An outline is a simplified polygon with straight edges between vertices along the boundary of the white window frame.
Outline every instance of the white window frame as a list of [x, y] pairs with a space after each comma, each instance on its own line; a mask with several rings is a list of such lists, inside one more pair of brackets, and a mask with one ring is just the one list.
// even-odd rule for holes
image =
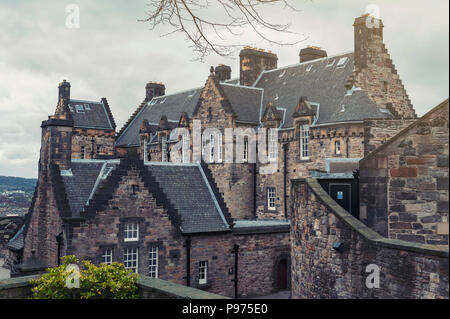
[[210, 159], [210, 163], [214, 163], [215, 161], [215, 141], [214, 134], [210, 134], [209, 145], [209, 151]]
[[161, 137], [162, 153], [162, 162], [167, 162], [167, 137], [168, 136], [164, 135]]
[[335, 141], [335, 153], [336, 155], [340, 155], [341, 153], [341, 145], [340, 141]]
[[202, 285], [207, 284], [208, 274], [208, 262], [207, 260], [205, 261], [200, 261], [199, 264], [199, 284]]
[[300, 156], [302, 160], [308, 160], [310, 159], [309, 152], [309, 125], [307, 124], [303, 124], [301, 125], [300, 126]]
[[[124, 250], [124, 254], [123, 261], [126, 269], [134, 269], [134, 273], [138, 273], [139, 262], [139, 250], [136, 246], [131, 248], [125, 248]], [[133, 263], [135, 263], [135, 266], [133, 266]]]
[[184, 163], [188, 163], [190, 162], [189, 155], [189, 139], [188, 139], [186, 134], [183, 134], [182, 137], [182, 162]]
[[126, 223], [124, 227], [124, 241], [127, 242], [134, 241], [138, 241], [139, 239], [139, 224], [137, 223]]
[[278, 142], [278, 130], [276, 129], [268, 129], [268, 157], [269, 161], [277, 160]]
[[113, 260], [113, 250], [112, 248], [108, 248], [103, 251], [102, 258], [102, 264], [111, 265]]
[[267, 204], [268, 210], [275, 211], [276, 209], [276, 200], [277, 202], [276, 188], [274, 187], [267, 187]]
[[243, 147], [243, 151], [242, 158], [243, 162], [246, 163], [248, 162], [248, 150], [249, 144], [248, 137], [244, 137]]
[[148, 276], [152, 278], [158, 278], [158, 269], [159, 257], [158, 255], [159, 251], [158, 246], [151, 246], [149, 252], [149, 272]]
[[218, 133], [217, 138], [217, 159], [218, 163], [221, 163], [223, 160], [223, 151], [222, 149], [223, 145], [222, 137], [222, 133]]

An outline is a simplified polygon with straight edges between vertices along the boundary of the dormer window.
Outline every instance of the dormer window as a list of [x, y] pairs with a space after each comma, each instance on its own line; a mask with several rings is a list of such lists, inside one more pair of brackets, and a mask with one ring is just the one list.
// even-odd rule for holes
[[162, 155], [162, 162], [167, 162], [167, 136], [163, 135], [161, 139]]
[[335, 141], [335, 153], [336, 155], [340, 155], [341, 153], [341, 145], [340, 141]]
[[188, 140], [187, 134], [183, 134], [182, 137], [182, 159], [183, 163], [189, 163], [189, 138]]
[[243, 150], [243, 156], [242, 158], [244, 163], [248, 162], [248, 137], [244, 137]]
[[278, 142], [278, 130], [276, 129], [269, 129], [268, 132], [268, 155], [269, 161], [272, 161], [277, 160]]
[[309, 125], [307, 124], [302, 124], [304, 125], [300, 125], [300, 152], [301, 160], [309, 160]]
[[124, 234], [124, 241], [127, 242], [134, 241], [138, 241], [139, 239], [139, 224], [137, 223], [127, 223], [126, 225], [125, 223]]

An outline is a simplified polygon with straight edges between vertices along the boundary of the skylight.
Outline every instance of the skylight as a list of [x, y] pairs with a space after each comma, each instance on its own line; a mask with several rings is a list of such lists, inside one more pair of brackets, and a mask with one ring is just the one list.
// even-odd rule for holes
[[91, 109], [89, 104], [84, 104], [84, 106], [85, 110], [89, 110], [90, 112]]
[[76, 112], [79, 113], [85, 113], [84, 110], [83, 105], [77, 104], [76, 103], [75, 108]]
[[310, 72], [313, 66], [312, 64], [311, 64], [307, 67], [306, 72]]
[[330, 67], [334, 65], [335, 60], [333, 59], [334, 60], [330, 60], [326, 66], [326, 67]]
[[336, 67], [344, 67], [348, 61], [348, 57], [344, 57], [340, 59], [337, 64]]
[[284, 70], [279, 76], [280, 78], [284, 76], [286, 74], [286, 70]]

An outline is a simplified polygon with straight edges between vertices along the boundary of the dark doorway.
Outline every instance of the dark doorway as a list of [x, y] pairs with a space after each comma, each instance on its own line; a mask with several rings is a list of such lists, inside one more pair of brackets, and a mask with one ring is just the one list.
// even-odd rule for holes
[[286, 259], [283, 259], [279, 261], [278, 268], [278, 290], [287, 290], [288, 286], [287, 281], [287, 270], [288, 264]]
[[355, 218], [359, 219], [358, 187], [357, 180], [353, 179], [319, 179], [318, 181], [326, 192], [343, 208], [355, 217]]
[[347, 211], [351, 213], [352, 213], [351, 196], [351, 184], [337, 183], [330, 183], [329, 186], [329, 195], [343, 208]]

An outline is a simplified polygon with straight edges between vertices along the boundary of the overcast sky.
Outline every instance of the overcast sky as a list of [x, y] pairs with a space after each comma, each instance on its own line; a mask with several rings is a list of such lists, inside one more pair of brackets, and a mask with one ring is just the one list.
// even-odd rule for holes
[[[239, 59], [226, 59], [216, 56], [210, 56], [203, 62], [193, 61], [196, 57], [181, 35], [161, 37], [168, 29], [149, 30], [149, 26], [136, 20], [145, 18], [146, 0], [125, 1], [121, 0], [95, 1], [90, 0], [56, 1], [34, 0], [0, 0], [0, 175], [27, 177], [36, 177], [40, 144], [40, 123], [54, 112], [57, 101], [57, 85], [64, 78], [72, 84], [71, 94], [73, 98], [98, 101], [102, 97], [107, 97], [119, 129], [145, 97], [145, 84], [151, 80], [165, 83], [167, 94], [205, 84], [211, 65], [222, 63], [232, 66], [232, 77], [239, 76]], [[294, 47], [271, 47], [263, 43], [259, 45], [278, 54], [280, 66], [297, 63], [299, 50], [306, 45], [316, 45], [326, 49], [329, 55], [353, 50], [353, 19], [365, 12], [366, 5], [374, 3], [379, 6], [384, 24], [385, 43], [418, 114], [422, 115], [448, 97], [449, 75], [449, 33], [448, 0], [417, 1], [405, 0], [366, 1], [348, 0], [298, 0], [297, 6], [304, 11], [293, 13], [271, 8], [267, 11], [269, 18], [273, 18], [282, 23], [291, 22], [293, 30], [309, 38]], [[66, 6], [72, 2], [80, 7], [80, 29], [66, 29]], [[247, 31], [238, 43], [250, 43], [258, 40], [255, 34]]]

